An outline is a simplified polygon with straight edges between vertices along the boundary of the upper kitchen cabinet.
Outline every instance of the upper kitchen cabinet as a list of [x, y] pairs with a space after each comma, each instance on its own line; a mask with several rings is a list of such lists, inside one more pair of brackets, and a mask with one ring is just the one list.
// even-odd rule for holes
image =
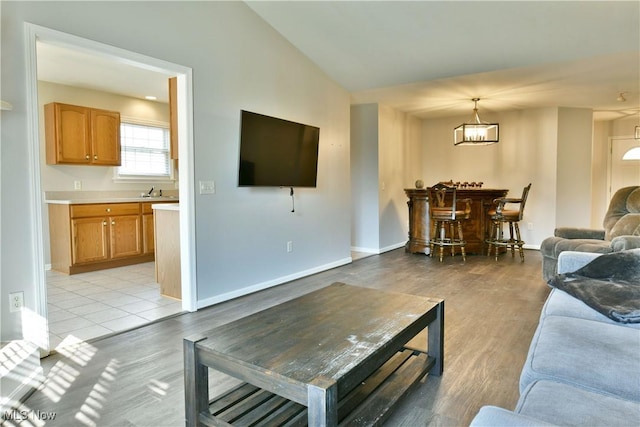
[[45, 104], [45, 124], [46, 156], [47, 164], [68, 164], [91, 165], [120, 166], [121, 162], [120, 145], [120, 113], [116, 112], [59, 103]]
[[169, 101], [170, 123], [169, 131], [170, 135], [170, 153], [171, 159], [178, 159], [178, 129], [177, 106], [177, 77], [173, 77], [169, 79]]

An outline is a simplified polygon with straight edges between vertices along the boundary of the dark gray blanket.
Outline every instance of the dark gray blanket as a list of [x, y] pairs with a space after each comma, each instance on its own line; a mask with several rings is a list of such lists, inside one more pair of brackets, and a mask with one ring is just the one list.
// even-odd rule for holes
[[550, 286], [560, 289], [579, 299], [592, 308], [612, 319], [621, 323], [640, 323], [640, 249], [635, 249], [602, 255], [582, 268], [572, 273], [557, 275], [548, 282]]

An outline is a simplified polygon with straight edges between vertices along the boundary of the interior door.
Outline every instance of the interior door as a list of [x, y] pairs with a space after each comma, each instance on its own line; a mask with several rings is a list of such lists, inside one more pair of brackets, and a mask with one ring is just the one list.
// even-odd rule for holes
[[611, 139], [610, 179], [609, 198], [619, 189], [627, 186], [640, 185], [640, 160], [623, 160], [623, 155], [633, 148], [640, 146], [640, 140], [636, 140], [632, 138]]

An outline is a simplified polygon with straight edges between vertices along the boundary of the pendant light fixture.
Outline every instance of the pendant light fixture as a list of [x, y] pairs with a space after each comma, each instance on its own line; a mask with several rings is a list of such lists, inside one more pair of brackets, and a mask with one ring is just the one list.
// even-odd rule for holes
[[487, 145], [497, 143], [499, 140], [499, 127], [498, 123], [487, 123], [480, 120], [478, 113], [477, 103], [481, 98], [473, 98], [472, 100], [474, 103], [473, 115], [469, 123], [463, 123], [454, 129], [454, 145]]

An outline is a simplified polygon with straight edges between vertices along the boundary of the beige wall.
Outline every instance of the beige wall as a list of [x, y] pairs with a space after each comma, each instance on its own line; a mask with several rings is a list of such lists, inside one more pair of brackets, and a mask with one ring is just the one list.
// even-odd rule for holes
[[[519, 195], [526, 184], [532, 181], [532, 187], [525, 211], [524, 225], [521, 229], [524, 239], [530, 247], [536, 247], [559, 226], [577, 226], [595, 228], [602, 228], [602, 221], [607, 208], [610, 196], [608, 192], [610, 138], [632, 136], [636, 125], [640, 125], [640, 117], [636, 116], [610, 121], [593, 121], [592, 111], [587, 109], [559, 108], [538, 109], [505, 112], [492, 116], [483, 114], [483, 120], [500, 122], [500, 143], [491, 146], [477, 147], [453, 147], [452, 129], [469, 118], [463, 117], [423, 121], [423, 141], [424, 145], [423, 166], [426, 185], [442, 180], [467, 181], [483, 181], [486, 187], [508, 188], [511, 195]], [[533, 230], [527, 229], [530, 222]]]
[[556, 202], [555, 221], [556, 227], [575, 227], [588, 228], [591, 223], [591, 207], [592, 200], [591, 177], [593, 128], [593, 115], [591, 109], [558, 108], [558, 128], [557, 163]]
[[351, 204], [351, 248], [356, 251], [378, 253], [379, 249], [379, 181], [379, 156], [378, 143], [379, 139], [378, 104], [367, 104], [365, 105], [353, 105], [350, 109], [350, 151], [351, 173], [350, 182], [352, 195]]
[[421, 153], [420, 120], [385, 105], [379, 105], [379, 142], [378, 146], [379, 160], [379, 195], [380, 237], [379, 247], [382, 252], [405, 245], [408, 234], [408, 215], [407, 200], [404, 189], [414, 187], [415, 180], [421, 176], [421, 168], [418, 160]]
[[[122, 118], [130, 118], [154, 121], [168, 124], [169, 120], [168, 104], [143, 100], [124, 96], [41, 81], [38, 85], [38, 95], [39, 111], [43, 112], [45, 103], [58, 102], [120, 112]], [[81, 181], [83, 191], [98, 191], [143, 190], [149, 186], [143, 183], [113, 183], [114, 168], [98, 166], [60, 165], [47, 165], [45, 153], [44, 122], [44, 114], [40, 114], [40, 140], [41, 182], [43, 191], [74, 191], [74, 181]], [[164, 189], [174, 189], [174, 183], [167, 183], [156, 187]]]
[[601, 229], [605, 213], [608, 207], [611, 196], [617, 189], [613, 188], [609, 188], [610, 170], [610, 164], [611, 138], [632, 138], [634, 135], [635, 126], [640, 126], [640, 115], [634, 115], [629, 117], [607, 121], [598, 121], [594, 123], [594, 130], [592, 176], [592, 190], [593, 188], [591, 223], [591, 227]]
[[[489, 146], [453, 146], [453, 128], [468, 120], [468, 116], [428, 120], [423, 121], [423, 142], [424, 146], [423, 161], [424, 179], [426, 185], [448, 180], [474, 182], [483, 181], [483, 188], [503, 188], [508, 190], [511, 196], [519, 198], [525, 185], [532, 184], [523, 219], [522, 236], [528, 247], [537, 248], [543, 239], [553, 233], [556, 204], [555, 192], [556, 184], [556, 162], [558, 115], [556, 108], [511, 111], [493, 115], [483, 114], [483, 120], [500, 123], [500, 142]], [[530, 222], [532, 229], [528, 228]]]
[[384, 252], [402, 246], [407, 242], [408, 228], [408, 212], [406, 195], [403, 189], [413, 187], [416, 179], [422, 178], [422, 157], [421, 120], [384, 105], [373, 104], [351, 106], [351, 179], [353, 199], [352, 204], [352, 249], [376, 253]]

